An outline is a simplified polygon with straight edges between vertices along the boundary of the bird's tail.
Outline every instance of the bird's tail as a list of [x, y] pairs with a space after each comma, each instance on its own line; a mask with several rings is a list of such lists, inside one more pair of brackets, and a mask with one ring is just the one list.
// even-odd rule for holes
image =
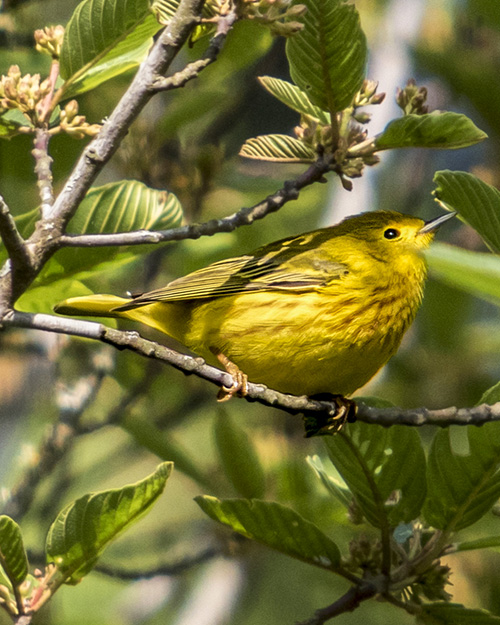
[[184, 343], [188, 321], [190, 316], [184, 303], [166, 303], [158, 302], [150, 303], [120, 311], [120, 307], [127, 305], [134, 300], [105, 294], [97, 294], [66, 299], [55, 306], [54, 310], [57, 314], [72, 316], [109, 317], [127, 319], [140, 322], [168, 335]]
[[130, 318], [128, 314], [121, 315], [119, 311], [114, 311], [114, 308], [127, 304], [130, 300], [112, 295], [99, 294], [70, 298], [61, 302], [54, 307], [55, 312], [62, 315], [75, 316], [117, 317]]

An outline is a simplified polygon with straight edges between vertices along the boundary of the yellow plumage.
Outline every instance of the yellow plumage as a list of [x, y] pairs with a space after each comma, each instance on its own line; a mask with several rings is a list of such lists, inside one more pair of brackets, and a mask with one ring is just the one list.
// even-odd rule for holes
[[132, 299], [125, 299], [110, 295], [97, 295], [67, 299], [54, 309], [60, 314], [119, 317], [136, 320], [164, 332], [213, 363], [215, 354], [222, 354], [239, 367], [251, 381], [263, 383], [282, 392], [308, 395], [325, 392], [348, 395], [367, 382], [396, 351], [420, 304], [427, 269], [421, 253], [431, 242], [436, 227], [454, 214], [449, 214], [426, 224], [420, 219], [394, 212], [382, 211], [353, 216], [337, 225], [273, 243], [241, 257], [220, 261], [172, 282], [165, 287]]

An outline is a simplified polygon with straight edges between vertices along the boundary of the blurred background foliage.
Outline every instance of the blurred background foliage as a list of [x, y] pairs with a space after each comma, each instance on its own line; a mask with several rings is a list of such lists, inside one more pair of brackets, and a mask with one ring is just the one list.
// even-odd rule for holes
[[[207, 554], [206, 563], [187, 567], [183, 574], [129, 582], [95, 571], [77, 587], [62, 589], [34, 622], [54, 625], [203, 624], [280, 625], [307, 618], [315, 609], [332, 602], [346, 587], [330, 575], [235, 537], [203, 516], [191, 498], [201, 493], [230, 498], [246, 487], [233, 483], [220, 421], [229, 421], [257, 454], [250, 466], [259, 474], [260, 496], [285, 503], [317, 523], [341, 545], [347, 545], [354, 530], [305, 461], [307, 455], [325, 456], [321, 439], [304, 440], [301, 419], [235, 399], [220, 409], [212, 385], [126, 353], [114, 353], [88, 342], [30, 332], [12, 331], [0, 337], [0, 472], [3, 498], [8, 511], [10, 490], [15, 489], [30, 468], [38, 471], [40, 445], [52, 424], [77, 418], [83, 432], [71, 439], [66, 452], [35, 489], [33, 501], [12, 515], [22, 526], [35, 563], [49, 524], [62, 505], [82, 493], [135, 481], [154, 468], [159, 458], [176, 462], [176, 472], [152, 513], [107, 551], [101, 563], [118, 571], [150, 570]], [[99, 276], [96, 290], [117, 293], [148, 290], [217, 259], [242, 253], [267, 242], [337, 221], [342, 216], [370, 209], [393, 209], [429, 218], [439, 212], [430, 195], [434, 170], [446, 168], [470, 171], [499, 186], [500, 96], [500, 4], [493, 0], [357, 0], [371, 53], [368, 76], [380, 82], [379, 90], [388, 92], [387, 110], [392, 109], [395, 55], [403, 58], [399, 87], [412, 77], [428, 88], [431, 107], [467, 113], [491, 138], [483, 144], [460, 151], [402, 150], [383, 156], [383, 163], [362, 180], [355, 180], [353, 194], [347, 194], [335, 180], [303, 190], [299, 200], [249, 227], [208, 238], [165, 245], [136, 263]], [[299, 117], [268, 95], [255, 80], [263, 74], [289, 79], [283, 42], [249, 22], [236, 25], [219, 60], [183, 89], [156, 97], [146, 108], [97, 184], [130, 177], [179, 195], [188, 222], [221, 217], [255, 203], [301, 171], [302, 167], [246, 162], [236, 154], [246, 138], [266, 133], [289, 133]], [[430, 279], [420, 315], [397, 355], [359, 395], [377, 395], [403, 407], [471, 406], [500, 378], [498, 308]], [[15, 62], [26, 72], [48, 71], [48, 60], [30, 49], [33, 29], [67, 20], [78, 2], [71, 0], [4, 0], [0, 21], [0, 74]], [[2, 194], [17, 215], [32, 209], [38, 203], [29, 136], [0, 142], [0, 177]], [[500, 613], [500, 598], [495, 591], [498, 554], [473, 552], [454, 557], [453, 594], [461, 602]], [[80, 97], [80, 110], [94, 123], [108, 115], [130, 79], [122, 76]], [[71, 169], [82, 145], [65, 135], [55, 137], [51, 144], [56, 190]], [[411, 623], [411, 617], [370, 601], [355, 614], [338, 617], [338, 623]], [[472, 250], [484, 249], [475, 232], [458, 222], [440, 231], [439, 238]], [[201, 40], [178, 56], [175, 70], [202, 53], [207, 41]], [[94, 379], [96, 358], [109, 360], [105, 374]], [[90, 390], [93, 399], [80, 411], [82, 389]], [[143, 328], [144, 334], [165, 342], [165, 337]], [[382, 130], [373, 119], [371, 132]]]

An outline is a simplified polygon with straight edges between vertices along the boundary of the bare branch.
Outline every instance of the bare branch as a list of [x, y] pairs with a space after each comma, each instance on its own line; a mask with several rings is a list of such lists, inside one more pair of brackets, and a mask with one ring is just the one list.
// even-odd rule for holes
[[[112, 329], [98, 323], [43, 314], [33, 314], [10, 311], [4, 319], [4, 326], [23, 327], [94, 339], [114, 346], [120, 349], [127, 349], [140, 355], [167, 363], [187, 375], [193, 374], [218, 386], [229, 385], [232, 381], [229, 374], [207, 364], [202, 358], [185, 355], [152, 341], [144, 339], [136, 332], [128, 332]], [[484, 405], [467, 408], [452, 407], [436, 410], [422, 408], [405, 410], [398, 408], [374, 408], [359, 403], [356, 419], [363, 422], [388, 427], [395, 424], [412, 426], [433, 425], [443, 427], [454, 425], [481, 425], [488, 422], [500, 421], [500, 401], [492, 405]], [[315, 416], [319, 419], [327, 419], [336, 415], [338, 408], [335, 402], [311, 399], [305, 396], [297, 396], [280, 393], [260, 384], [249, 383], [246, 400], [277, 408], [289, 413]]]
[[100, 171], [116, 151], [128, 131], [130, 125], [154, 94], [150, 88], [157, 76], [164, 74], [198, 22], [203, 0], [181, 0], [178, 10], [159, 37], [146, 60], [141, 66], [131, 84], [95, 139], [87, 146], [53, 206], [51, 217], [58, 220], [58, 228], [63, 228], [73, 215], [76, 209]]
[[217, 557], [223, 556], [223, 551], [214, 547], [210, 547], [196, 555], [186, 557], [179, 561], [174, 563], [159, 566], [152, 569], [144, 570], [122, 569], [115, 566], [98, 563], [93, 570], [104, 574], [110, 576], [124, 580], [150, 579], [157, 576], [174, 576], [179, 575], [192, 568]]
[[331, 605], [316, 611], [313, 617], [307, 620], [296, 625], [322, 625], [327, 621], [343, 613], [355, 610], [362, 602], [372, 597], [380, 591], [375, 583], [364, 583], [352, 587], [341, 597]]
[[35, 172], [37, 176], [37, 183], [41, 200], [41, 206], [40, 211], [43, 218], [47, 219], [50, 215], [54, 201], [52, 181], [52, 164], [53, 160], [48, 153], [48, 147], [50, 136], [47, 129], [38, 128], [35, 130], [34, 147], [32, 154], [35, 160]]
[[24, 475], [12, 490], [5, 506], [3, 512], [19, 521], [29, 509], [35, 496], [37, 487], [43, 479], [52, 473], [62, 458], [69, 452], [72, 447], [76, 436], [84, 433], [80, 425], [80, 420], [85, 410], [96, 396], [106, 375], [109, 371], [109, 359], [103, 358], [103, 354], [96, 354], [94, 361], [95, 372], [79, 380], [71, 390], [66, 389], [58, 394], [58, 402], [60, 410], [59, 419], [50, 429], [38, 450], [36, 463], [28, 467]]
[[300, 190], [316, 182], [324, 180], [324, 175], [329, 171], [330, 165], [327, 159], [320, 158], [305, 171], [295, 179], [285, 181], [283, 187], [252, 207], [246, 207], [227, 217], [220, 219], [216, 219], [200, 224], [193, 224], [172, 229], [152, 232], [143, 230], [139, 231], [110, 234], [82, 235], [65, 234], [58, 238], [58, 246], [63, 247], [93, 247], [153, 244], [175, 240], [194, 239], [223, 232], [231, 232], [240, 226], [250, 225], [255, 221], [263, 218], [267, 215], [280, 209], [285, 203], [297, 199]]
[[216, 61], [227, 36], [234, 24], [238, 19], [237, 11], [235, 6], [232, 11], [225, 16], [218, 17], [216, 34], [211, 40], [206, 52], [202, 58], [189, 64], [182, 70], [169, 77], [158, 77], [151, 86], [152, 92], [167, 91], [176, 88], [182, 87], [189, 81], [198, 76], [201, 71], [211, 64]]
[[31, 260], [26, 243], [18, 231], [15, 221], [10, 211], [8, 206], [2, 196], [0, 196], [0, 236], [7, 251], [11, 259], [12, 266], [21, 270], [26, 266], [31, 266]]

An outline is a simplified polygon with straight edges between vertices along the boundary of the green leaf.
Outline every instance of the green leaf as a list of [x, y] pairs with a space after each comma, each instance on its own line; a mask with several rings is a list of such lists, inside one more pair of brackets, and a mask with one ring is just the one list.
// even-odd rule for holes
[[121, 488], [88, 494], [76, 500], [61, 511], [49, 529], [46, 540], [47, 562], [55, 564], [64, 578], [65, 583], [75, 584], [92, 569], [105, 547], [122, 532], [146, 513], [163, 491], [173, 466], [169, 461], [159, 465], [155, 472], [141, 481]]
[[422, 605], [422, 610], [417, 617], [417, 623], [424, 625], [500, 625], [500, 618], [484, 610], [478, 609], [466, 609], [463, 605], [452, 603], [439, 602]]
[[327, 473], [319, 456], [316, 455], [312, 457], [307, 457], [307, 461], [319, 479], [326, 488], [343, 506], [349, 509], [351, 502], [351, 498], [350, 491], [342, 484]]
[[425, 498], [425, 457], [418, 433], [413, 429], [401, 426], [393, 426], [388, 429], [375, 428], [369, 425], [358, 422], [350, 425], [348, 433], [343, 431], [325, 441], [330, 458], [351, 491], [364, 515], [371, 524], [379, 528], [383, 523], [386, 516], [392, 526], [415, 519], [419, 513]]
[[60, 70], [62, 78], [66, 81], [62, 87], [64, 99], [94, 88], [105, 81], [139, 64], [144, 58], [152, 43], [152, 37], [161, 27], [150, 10], [149, 0], [84, 0], [76, 8], [66, 28], [60, 59]]
[[5, 139], [10, 139], [18, 134], [21, 127], [27, 127], [31, 125], [23, 114], [18, 109], [14, 109], [6, 112], [0, 116], [0, 138]]
[[435, 434], [429, 455], [427, 473], [428, 495], [423, 511], [424, 516], [428, 523], [437, 529], [449, 531], [462, 529], [475, 523], [489, 511], [500, 496], [500, 423], [488, 423], [479, 428], [468, 425], [469, 455], [461, 455], [452, 450], [449, 429], [441, 430]]
[[473, 540], [460, 542], [453, 545], [453, 552], [467, 551], [472, 550], [494, 548], [500, 547], [500, 536], [489, 536]]
[[[182, 207], [174, 194], [149, 188], [143, 184], [136, 181], [121, 181], [94, 188], [89, 191], [69, 225], [68, 229], [69, 233], [86, 234], [113, 233], [140, 230], [158, 230], [178, 226], [182, 220]], [[128, 247], [68, 248], [60, 250], [47, 264], [31, 288], [51, 285], [60, 280], [74, 280], [75, 285], [101, 271], [116, 267], [121, 263], [128, 263], [137, 256], [151, 251], [152, 246], [137, 245]], [[46, 291], [48, 300], [53, 305], [55, 300], [49, 291]], [[30, 296], [28, 290], [25, 297]], [[73, 296], [72, 292], [65, 296]]]
[[215, 438], [220, 459], [226, 475], [238, 493], [245, 498], [258, 498], [263, 496], [265, 491], [265, 476], [256, 451], [247, 433], [230, 417], [228, 412], [220, 409], [217, 414], [215, 425]]
[[486, 404], [491, 405], [495, 403], [500, 402], [500, 381], [492, 387], [486, 391], [484, 393], [480, 399], [477, 405]]
[[425, 255], [428, 262], [431, 276], [460, 289], [494, 304], [500, 305], [500, 258], [488, 253], [475, 252], [440, 243], [434, 243]]
[[340, 563], [340, 553], [336, 544], [332, 541], [314, 524], [306, 520], [291, 509], [275, 502], [268, 502], [257, 500], [234, 499], [220, 500], [214, 497], [204, 496], [199, 496], [194, 499], [204, 512], [213, 519], [231, 527], [234, 531], [287, 555], [328, 570], [336, 570]]
[[295, 85], [284, 80], [279, 79], [267, 76], [257, 78], [267, 91], [287, 106], [292, 109], [303, 115], [307, 115], [316, 119], [322, 124], [329, 125], [331, 122], [329, 113], [312, 104], [307, 95]]
[[165, 25], [170, 21], [177, 11], [179, 4], [179, 0], [154, 0], [151, 4], [151, 10], [157, 19], [160, 24]]
[[21, 530], [15, 521], [6, 515], [0, 515], [0, 565], [4, 572], [11, 582], [13, 587], [19, 587], [28, 575], [28, 561], [22, 538]]
[[68, 292], [73, 297], [93, 294], [92, 290], [80, 281], [71, 278], [56, 280], [53, 284], [29, 288], [16, 302], [16, 308], [22, 312], [40, 313], [53, 314], [54, 302], [61, 301], [68, 297]]
[[245, 142], [240, 151], [240, 155], [251, 159], [262, 160], [277, 162], [314, 162], [317, 156], [314, 150], [299, 140], [287, 135], [275, 134], [277, 135], [264, 135], [249, 139]]
[[290, 75], [297, 86], [308, 95], [310, 101], [321, 109], [333, 113], [340, 111], [349, 106], [361, 86], [365, 76], [365, 68], [367, 52], [366, 39], [360, 25], [359, 16], [354, 6], [342, 0], [295, 0], [295, 4], [300, 3], [308, 8], [303, 20], [304, 28], [286, 41], [286, 51], [290, 66]]
[[452, 210], [457, 211], [462, 219], [478, 232], [490, 249], [500, 254], [500, 191], [469, 173], [458, 171], [451, 171], [445, 170], [436, 172], [434, 179], [436, 186], [434, 193], [436, 197]]
[[412, 114], [393, 120], [387, 125], [382, 133], [376, 137], [375, 144], [378, 150], [411, 147], [446, 149], [456, 149], [473, 145], [487, 138], [486, 134], [476, 126], [467, 116], [451, 112], [436, 112], [420, 115]]

